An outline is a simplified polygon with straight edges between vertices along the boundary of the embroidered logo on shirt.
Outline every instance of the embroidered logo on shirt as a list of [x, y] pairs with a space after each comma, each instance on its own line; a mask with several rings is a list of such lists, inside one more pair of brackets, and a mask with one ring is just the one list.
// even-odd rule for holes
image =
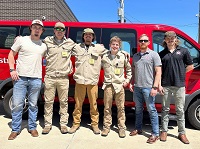
[[179, 51], [176, 52], [177, 55], [181, 55], [181, 52]]

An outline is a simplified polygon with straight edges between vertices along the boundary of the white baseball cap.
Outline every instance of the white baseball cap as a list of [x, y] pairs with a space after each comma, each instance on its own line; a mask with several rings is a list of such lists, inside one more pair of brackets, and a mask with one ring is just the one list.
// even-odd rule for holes
[[43, 28], [44, 26], [42, 22], [42, 21], [35, 19], [37, 20], [33, 20], [31, 24], [31, 25], [36, 24], [41, 25]]

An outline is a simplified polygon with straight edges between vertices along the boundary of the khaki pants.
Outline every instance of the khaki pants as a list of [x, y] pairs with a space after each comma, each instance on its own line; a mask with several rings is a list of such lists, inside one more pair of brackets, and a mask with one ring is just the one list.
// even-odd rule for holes
[[113, 98], [114, 97], [116, 103], [118, 114], [117, 112], [118, 124], [118, 128], [121, 129], [126, 129], [125, 122], [126, 119], [125, 114], [124, 106], [125, 98], [124, 88], [123, 87], [119, 93], [115, 93], [115, 91], [112, 85], [109, 85], [105, 87], [104, 92], [104, 118], [103, 122], [104, 128], [110, 129], [110, 127], [112, 123], [112, 115], [111, 117], [112, 112], [111, 110], [112, 106]]
[[75, 108], [73, 114], [73, 125], [76, 126], [80, 126], [82, 111], [82, 106], [85, 98], [86, 92], [87, 90], [87, 94], [89, 99], [90, 107], [91, 125], [92, 126], [97, 126], [99, 121], [99, 113], [97, 107], [97, 102], [96, 102], [98, 95], [98, 85], [85, 85], [76, 83], [75, 90]]
[[45, 126], [50, 126], [52, 125], [53, 107], [54, 100], [56, 91], [57, 89], [58, 95], [58, 96], [60, 104], [60, 108], [59, 112], [60, 116], [60, 126], [66, 126], [68, 122], [68, 116], [69, 118], [68, 111], [68, 96], [69, 82], [68, 77], [57, 77], [59, 78], [52, 77], [54, 78], [49, 77], [45, 77], [45, 85], [44, 96], [45, 100], [44, 111], [44, 120]]

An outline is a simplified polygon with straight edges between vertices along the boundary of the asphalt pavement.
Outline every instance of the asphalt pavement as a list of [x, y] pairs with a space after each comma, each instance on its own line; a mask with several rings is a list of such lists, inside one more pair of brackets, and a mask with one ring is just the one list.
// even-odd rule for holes
[[[59, 127], [59, 111], [58, 106], [55, 106], [54, 111], [53, 121], [53, 125], [52, 129], [49, 134], [45, 135], [41, 134], [44, 122], [43, 119], [43, 114], [42, 110], [38, 115], [37, 125], [37, 129], [39, 133], [39, 137], [34, 138], [28, 133], [27, 128], [27, 121], [25, 118], [22, 123], [22, 130], [19, 136], [14, 140], [8, 140], [11, 130], [11, 119], [5, 116], [5, 112], [3, 108], [2, 101], [0, 101], [0, 149], [161, 149], [200, 149], [199, 142], [200, 144], [200, 131], [195, 129], [186, 122], [186, 130], [187, 136], [190, 142], [189, 145], [184, 144], [177, 139], [177, 126], [176, 121], [171, 120], [169, 124], [169, 128], [168, 137], [166, 142], [157, 141], [156, 143], [152, 144], [146, 143], [151, 131], [150, 121], [147, 113], [144, 114], [144, 120], [143, 131], [144, 131], [143, 135], [129, 136], [130, 131], [133, 130], [135, 120], [134, 111], [126, 111], [126, 123], [127, 129], [125, 138], [119, 138], [118, 134], [117, 125], [117, 117], [115, 108], [113, 114], [113, 124], [110, 132], [107, 137], [102, 137], [101, 135], [97, 135], [93, 134], [90, 126], [90, 122], [89, 107], [84, 105], [81, 126], [77, 132], [73, 134], [61, 134]], [[72, 123], [72, 119], [73, 105], [69, 105], [69, 123], [68, 127], [71, 127]], [[101, 107], [99, 108], [100, 116], [100, 129], [102, 129], [103, 117], [103, 108]]]

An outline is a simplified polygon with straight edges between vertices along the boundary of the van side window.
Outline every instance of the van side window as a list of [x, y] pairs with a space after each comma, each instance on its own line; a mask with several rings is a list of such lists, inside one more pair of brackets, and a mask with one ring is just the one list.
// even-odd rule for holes
[[[44, 28], [45, 30], [41, 36], [41, 39], [43, 39], [48, 36], [53, 36], [54, 34], [53, 28], [54, 29], [53, 27], [46, 27]], [[22, 27], [20, 33], [21, 36], [29, 36], [30, 34], [30, 32], [29, 27]]]
[[[69, 27], [69, 34], [68, 38], [70, 38], [76, 43], [82, 43], [82, 34], [83, 30], [87, 27]], [[96, 40], [92, 43], [101, 43], [100, 40], [101, 33], [101, 29], [99, 28], [92, 28], [95, 33], [96, 37]]]
[[136, 31], [132, 29], [119, 29], [107, 28], [103, 28], [102, 31], [102, 42], [107, 49], [109, 49], [109, 47], [110, 39], [114, 36], [118, 36], [122, 41], [122, 47], [121, 49], [129, 53], [130, 53], [131, 56], [135, 53], [137, 52], [137, 44], [136, 46], [137, 42]]
[[[196, 67], [200, 65], [200, 57], [199, 59], [200, 54], [198, 50], [193, 45], [183, 38], [178, 35], [178, 38], [181, 42], [180, 46], [181, 46], [188, 49], [189, 52], [193, 59], [194, 67]], [[157, 52], [159, 52], [163, 50], [164, 48], [163, 49], [162, 44], [164, 37], [164, 32], [155, 31], [154, 33], [153, 31], [153, 50]]]
[[5, 26], [4, 28], [4, 26], [0, 26], [0, 48], [10, 49], [13, 43], [14, 43], [14, 38], [15, 40], [16, 35], [18, 35], [18, 27]]

